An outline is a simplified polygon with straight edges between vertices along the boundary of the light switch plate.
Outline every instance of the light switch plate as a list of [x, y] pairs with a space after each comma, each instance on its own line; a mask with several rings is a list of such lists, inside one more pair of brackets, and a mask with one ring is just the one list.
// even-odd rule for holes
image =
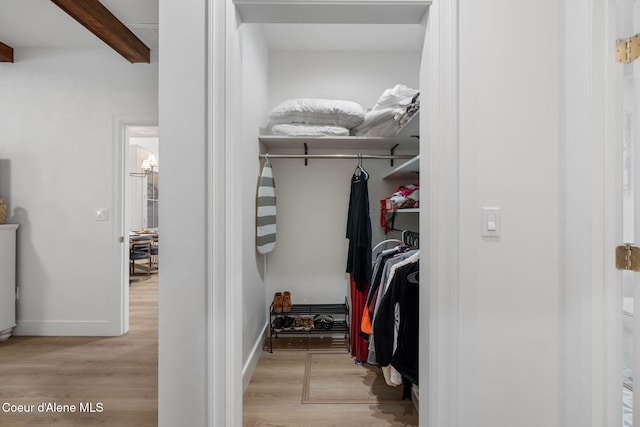
[[108, 209], [104, 208], [97, 208], [95, 212], [96, 216], [96, 221], [107, 221], [109, 220], [109, 216]]
[[500, 235], [501, 224], [500, 211], [500, 207], [481, 207], [481, 237], [499, 237]]

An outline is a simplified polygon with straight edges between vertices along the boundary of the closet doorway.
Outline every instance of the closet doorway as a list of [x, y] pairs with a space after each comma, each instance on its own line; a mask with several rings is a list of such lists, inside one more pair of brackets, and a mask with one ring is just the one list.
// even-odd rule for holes
[[[244, 236], [242, 251], [242, 310], [248, 314], [242, 318], [243, 381], [246, 386], [262, 349], [262, 339], [270, 327], [267, 314], [271, 298], [279, 291], [290, 290], [294, 304], [331, 304], [343, 301], [349, 289], [345, 271], [347, 244], [345, 237], [349, 180], [357, 163], [357, 155], [374, 156], [409, 155], [419, 169], [420, 130], [409, 135], [385, 137], [348, 135], [343, 138], [326, 138], [319, 141], [285, 136], [280, 138], [264, 130], [270, 110], [287, 99], [318, 98], [353, 101], [365, 108], [373, 107], [385, 91], [400, 85], [419, 90], [428, 86], [428, 56], [426, 3], [419, 5], [422, 13], [407, 14], [404, 21], [387, 21], [363, 3], [357, 26], [341, 13], [329, 13], [330, 5], [323, 5], [321, 22], [316, 21], [317, 15], [291, 17], [276, 9], [253, 15], [248, 4], [238, 8], [241, 21], [232, 39], [242, 45], [236, 53], [242, 65], [227, 74], [239, 79], [228, 86], [241, 88], [242, 94], [231, 98], [242, 100], [231, 120], [243, 119], [231, 132], [238, 135], [230, 149], [233, 165], [242, 165], [242, 172], [234, 182], [242, 182], [246, 217], [234, 235]], [[255, 255], [255, 187], [260, 167], [259, 158], [266, 153], [270, 155], [278, 196], [278, 233], [276, 249], [264, 257]], [[373, 159], [369, 157], [363, 161], [371, 183], [369, 194], [372, 235], [372, 247], [387, 239], [401, 237], [400, 233], [386, 235], [380, 223], [380, 202], [393, 194], [398, 184], [385, 178], [405, 161]], [[398, 213], [393, 228], [419, 232], [420, 211]], [[308, 147], [308, 163], [303, 158], [293, 159], [285, 156], [305, 154]], [[417, 183], [419, 175], [411, 175], [403, 184]], [[427, 121], [422, 114], [415, 123]], [[311, 157], [327, 155], [325, 159]]]
[[[458, 71], [458, 10], [455, 4], [446, 1], [372, 2], [296, 2], [296, 6], [270, 1], [235, 0], [231, 3], [221, 2], [209, 17], [209, 27], [216, 30], [209, 33], [209, 52], [214, 65], [207, 74], [210, 91], [206, 100], [213, 108], [211, 122], [213, 132], [207, 137], [209, 154], [209, 176], [217, 185], [207, 187], [207, 195], [212, 202], [206, 223], [209, 231], [208, 241], [216, 256], [208, 264], [215, 267], [215, 275], [207, 277], [207, 315], [214, 312], [218, 316], [208, 316], [206, 329], [210, 351], [207, 363], [209, 396], [214, 396], [213, 406], [207, 415], [210, 421], [228, 425], [240, 425], [242, 413], [242, 385], [248, 383], [262, 348], [262, 342], [268, 323], [269, 299], [263, 277], [272, 271], [256, 257], [255, 238], [255, 199], [261, 149], [257, 141], [258, 129], [270, 106], [255, 100], [255, 96], [268, 97], [267, 80], [268, 56], [246, 45], [241, 50], [239, 30], [248, 23], [300, 22], [300, 13], [307, 11], [306, 22], [347, 22], [355, 19], [362, 24], [365, 16], [375, 15], [376, 21], [391, 20], [400, 25], [427, 17], [411, 8], [416, 6], [429, 8], [422, 58], [426, 63], [420, 75], [420, 89], [427, 93], [428, 125], [424, 114], [419, 121], [425, 121], [424, 137], [419, 144], [423, 153], [418, 163], [431, 181], [427, 187], [429, 206], [419, 217], [421, 231], [429, 236], [423, 247], [428, 253], [425, 267], [428, 271], [420, 298], [421, 312], [427, 314], [420, 317], [420, 365], [425, 379], [420, 386], [430, 398], [420, 400], [420, 416], [424, 424], [450, 425], [449, 419], [456, 414], [455, 407], [458, 342], [457, 304], [458, 164], [457, 140], [458, 136], [457, 79]], [[243, 75], [248, 68], [260, 74], [253, 79]], [[252, 51], [256, 61], [245, 61], [244, 54]], [[248, 105], [254, 105], [259, 111], [242, 111]], [[293, 38], [289, 32], [289, 40], [294, 43], [301, 39], [297, 34]], [[368, 72], [359, 74], [358, 81], [368, 78]], [[333, 62], [334, 69], [342, 69], [342, 62]], [[201, 399], [201, 393], [194, 389], [193, 398]], [[331, 210], [333, 205], [325, 205], [320, 212]], [[165, 378], [179, 379], [174, 375], [165, 374]], [[238, 183], [242, 183], [242, 191], [238, 191]], [[255, 40], [266, 42], [264, 36]], [[202, 150], [197, 142], [193, 147]], [[340, 14], [333, 7], [341, 8]], [[338, 83], [345, 85], [343, 78]]]

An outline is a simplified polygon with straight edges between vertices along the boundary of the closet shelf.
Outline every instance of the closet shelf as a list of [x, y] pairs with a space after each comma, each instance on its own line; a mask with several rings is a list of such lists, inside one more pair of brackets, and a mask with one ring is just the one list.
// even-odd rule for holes
[[419, 182], [420, 161], [419, 163], [420, 157], [419, 155], [404, 163], [393, 170], [383, 177], [384, 180], [399, 179], [413, 179]]
[[391, 209], [387, 210], [387, 213], [419, 213], [421, 209], [417, 208], [401, 208], [399, 209]]

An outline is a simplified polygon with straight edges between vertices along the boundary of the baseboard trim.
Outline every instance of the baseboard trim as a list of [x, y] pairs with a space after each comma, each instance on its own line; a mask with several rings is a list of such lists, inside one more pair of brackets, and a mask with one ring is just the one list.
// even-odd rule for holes
[[254, 370], [257, 365], [261, 355], [264, 343], [264, 339], [268, 325], [268, 322], [266, 322], [263, 327], [253, 347], [248, 359], [245, 364], [243, 368], [242, 376], [243, 384], [243, 394], [246, 389], [249, 383], [252, 376]]
[[119, 336], [120, 334], [114, 331], [114, 326], [112, 322], [107, 320], [99, 321], [19, 321], [11, 334], [15, 336]]

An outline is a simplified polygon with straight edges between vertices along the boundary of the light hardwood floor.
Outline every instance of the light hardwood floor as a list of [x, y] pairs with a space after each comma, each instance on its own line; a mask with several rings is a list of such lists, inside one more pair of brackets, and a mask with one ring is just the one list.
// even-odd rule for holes
[[[130, 332], [120, 337], [12, 337], [0, 344], [0, 404], [34, 405], [32, 413], [7, 412], [0, 406], [0, 426], [24, 426], [47, 425], [72, 426], [157, 426], [158, 342], [158, 308], [157, 275], [153, 275], [150, 280], [133, 283], [130, 289]], [[55, 409], [53, 405], [75, 405], [77, 412], [37, 412], [41, 403], [45, 404], [44, 409]], [[101, 412], [87, 412], [87, 402], [92, 404], [91, 409], [100, 411], [99, 403], [103, 406]], [[80, 403], [86, 412], [81, 412]]]
[[[277, 349], [275, 343], [273, 353], [264, 350], [243, 397], [243, 426], [302, 426], [306, 427], [323, 426], [348, 427], [373, 426], [418, 426], [418, 416], [412, 401], [401, 399], [402, 391], [398, 388], [392, 388], [386, 385], [379, 368], [368, 366], [354, 366], [353, 361], [344, 346], [318, 339], [290, 339], [280, 337]], [[310, 360], [322, 360], [323, 353], [331, 353], [331, 366], [321, 368], [329, 375], [343, 380], [337, 381], [308, 376], [316, 369]], [[335, 401], [331, 403], [303, 403], [307, 383], [311, 384], [311, 395], [316, 402], [325, 399]], [[364, 395], [366, 403], [351, 403], [361, 400]]]

